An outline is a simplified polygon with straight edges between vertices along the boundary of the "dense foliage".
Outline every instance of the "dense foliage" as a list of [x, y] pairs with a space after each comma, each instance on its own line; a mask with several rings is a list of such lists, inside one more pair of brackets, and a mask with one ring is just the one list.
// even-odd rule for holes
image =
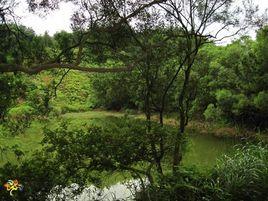
[[213, 120], [221, 118], [221, 119], [250, 126], [261, 127], [267, 127], [267, 90], [268, 86], [267, 79], [268, 73], [267, 58], [265, 49], [267, 49], [267, 28], [258, 32], [257, 40], [253, 41], [246, 37], [240, 39], [225, 47], [208, 46], [200, 53], [200, 57], [203, 62], [197, 64], [197, 72], [200, 77], [199, 86], [199, 94], [195, 103], [196, 110], [205, 111], [204, 114], [207, 119]]
[[[0, 182], [4, 181], [8, 178], [16, 178], [24, 183], [24, 191], [0, 191], [0, 200], [46, 200], [51, 193], [59, 194], [64, 187], [78, 184], [81, 190], [90, 184], [101, 186], [103, 173], [127, 173], [129, 177], [140, 180], [142, 190], [136, 194], [136, 200], [264, 200], [267, 196], [267, 146], [261, 144], [238, 148], [236, 154], [223, 157], [213, 169], [204, 173], [195, 168], [184, 167], [183, 160], [188, 133], [187, 126], [197, 122], [191, 122], [191, 117], [202, 123], [209, 122], [216, 125], [218, 122], [240, 128], [245, 127], [256, 135], [268, 129], [268, 29], [265, 16], [258, 16], [258, 8], [253, 6], [251, 1], [246, 0], [239, 6], [234, 0], [198, 0], [194, 1], [166, 0], [137, 0], [133, 1], [117, 0], [82, 1], [64, 0], [64, 2], [74, 2], [78, 10], [72, 15], [72, 33], [60, 32], [51, 37], [46, 33], [40, 37], [32, 30], [17, 24], [13, 9], [16, 5], [16, 0], [2, 0], [0, 6], [0, 141], [4, 143], [0, 147], [1, 160], [0, 165]], [[218, 46], [215, 42], [222, 33], [228, 39], [228, 32], [247, 29], [252, 26], [258, 27], [256, 40], [244, 36], [225, 46]], [[31, 12], [54, 10], [62, 1], [32, 0], [27, 2]], [[134, 117], [124, 116], [120, 113], [114, 112], [114, 117], [92, 117], [86, 112], [92, 109], [123, 110]], [[86, 117], [86, 123], [77, 118], [73, 124], [73, 117], [81, 115]], [[165, 115], [176, 114], [167, 125]], [[20, 149], [21, 143], [27, 146], [27, 153]], [[204, 130], [208, 133], [209, 128], [198, 125], [198, 129]], [[38, 139], [28, 138], [27, 132]], [[40, 143], [31, 145], [27, 140]], [[32, 146], [39, 151], [31, 150]], [[216, 28], [211, 32], [210, 27]]]

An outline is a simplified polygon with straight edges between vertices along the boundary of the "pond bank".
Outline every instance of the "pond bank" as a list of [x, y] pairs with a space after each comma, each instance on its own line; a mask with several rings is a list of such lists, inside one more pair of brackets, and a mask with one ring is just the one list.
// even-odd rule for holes
[[[201, 120], [190, 120], [186, 128], [186, 132], [190, 133], [206, 135], [212, 135], [216, 137], [223, 138], [227, 138], [246, 139], [255, 140], [259, 141], [260, 140], [268, 142], [268, 130], [266, 131], [258, 132], [244, 128], [214, 123]], [[62, 115], [63, 117], [70, 118], [81, 118], [83, 119], [98, 118], [101, 116], [110, 116], [121, 117], [125, 115], [132, 116], [130, 117], [145, 119], [145, 115], [138, 111], [127, 112], [125, 111], [110, 111], [97, 109], [91, 111], [75, 113], [67, 113]], [[178, 120], [170, 115], [164, 116], [164, 124], [174, 126], [178, 126]], [[151, 119], [154, 121], [158, 121], [158, 115], [154, 114]]]

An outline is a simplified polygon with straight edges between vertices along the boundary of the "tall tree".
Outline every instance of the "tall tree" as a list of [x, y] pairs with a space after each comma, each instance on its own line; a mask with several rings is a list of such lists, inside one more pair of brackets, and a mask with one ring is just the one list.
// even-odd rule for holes
[[[179, 130], [176, 137], [173, 156], [173, 170], [175, 173], [182, 158], [181, 143], [182, 138], [185, 132], [185, 126], [187, 125], [188, 107], [189, 105], [186, 97], [189, 89], [189, 81], [192, 68], [199, 50], [203, 45], [214, 40], [214, 41], [221, 40], [227, 37], [233, 36], [254, 23], [253, 17], [258, 9], [252, 5], [250, 1], [244, 1], [242, 5], [237, 5], [235, 5], [235, 1], [231, 0], [200, 0], [196, 1], [192, 0], [187, 1], [175, 0], [169, 0], [158, 4], [165, 12], [168, 17], [168, 21], [171, 27], [180, 27], [182, 34], [177, 37], [183, 37], [185, 41], [185, 49], [184, 54], [185, 62], [181, 65], [184, 75], [182, 88], [181, 87], [178, 99], [179, 113], [180, 123]], [[234, 30], [233, 33], [229, 34], [228, 30]], [[240, 8], [243, 5], [245, 9]]]

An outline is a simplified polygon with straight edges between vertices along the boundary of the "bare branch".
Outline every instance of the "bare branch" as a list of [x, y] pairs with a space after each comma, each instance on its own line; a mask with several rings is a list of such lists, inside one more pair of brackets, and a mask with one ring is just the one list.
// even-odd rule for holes
[[123, 23], [129, 19], [136, 16], [137, 15], [143, 10], [147, 8], [156, 4], [162, 3], [166, 1], [167, 0], [152, 0], [154, 1], [149, 2], [151, 3], [145, 4], [141, 6], [130, 14], [125, 17], [120, 19], [118, 23], [118, 24], [122, 24]]
[[64, 73], [61, 77], [61, 78], [58, 83], [54, 86], [54, 96], [57, 97], [57, 90], [60, 85], [69, 72], [70, 70], [69, 68], [68, 70], [64, 72]]

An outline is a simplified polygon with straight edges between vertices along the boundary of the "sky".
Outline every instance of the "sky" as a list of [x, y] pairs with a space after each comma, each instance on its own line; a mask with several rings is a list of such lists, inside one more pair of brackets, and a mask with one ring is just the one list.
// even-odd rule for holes
[[71, 32], [71, 21], [70, 19], [73, 13], [76, 8], [73, 4], [69, 2], [65, 3], [66, 2], [61, 2], [58, 9], [54, 11], [50, 11], [47, 15], [43, 16], [29, 12], [28, 9], [27, 5], [25, 1], [20, 1], [20, 3], [19, 4], [15, 10], [16, 15], [19, 16], [19, 23], [34, 30], [36, 34], [41, 35], [45, 33], [45, 32], [49, 32], [47, 33], [52, 36], [53, 35], [57, 32], [59, 32], [63, 30], [69, 32]]
[[[31, 28], [37, 33], [35, 34], [41, 35], [45, 33], [46, 31], [50, 35], [52, 35], [63, 30], [69, 32], [71, 32], [71, 21], [70, 19], [73, 13], [76, 8], [72, 3], [68, 2], [61, 2], [58, 9], [54, 11], [52, 11], [47, 15], [42, 17], [37, 15], [38, 14], [29, 13], [25, 0], [21, 0], [18, 6], [16, 7], [15, 12], [20, 18], [19, 23]], [[253, 4], [259, 5], [260, 10], [263, 11], [268, 8], [268, 0], [251, 0], [255, 3]], [[253, 30], [248, 34], [251, 35], [254, 39], [255, 35], [255, 31]]]

